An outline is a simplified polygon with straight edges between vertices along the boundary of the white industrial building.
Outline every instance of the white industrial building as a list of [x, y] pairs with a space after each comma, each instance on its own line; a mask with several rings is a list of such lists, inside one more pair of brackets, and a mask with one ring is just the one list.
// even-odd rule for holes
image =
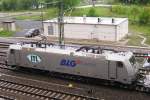
[[[93, 39], [109, 41], [116, 41], [121, 40], [124, 36], [128, 34], [128, 19], [126, 18], [115, 18], [97, 17], [64, 17], [64, 30], [65, 38], [82, 39]], [[59, 35], [58, 27], [58, 23], [57, 18], [53, 18], [55, 19], [45, 21], [43, 22], [44, 26], [44, 34], [47, 36], [51, 36], [58, 37]]]

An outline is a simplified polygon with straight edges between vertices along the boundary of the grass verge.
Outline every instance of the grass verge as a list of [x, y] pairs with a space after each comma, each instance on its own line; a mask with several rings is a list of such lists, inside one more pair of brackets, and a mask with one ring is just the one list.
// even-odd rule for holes
[[43, 20], [41, 19], [45, 20], [50, 19], [56, 17], [57, 17], [58, 13], [58, 9], [56, 8], [48, 8], [50, 9], [37, 10], [41, 13], [37, 14], [33, 15], [35, 14], [31, 15], [27, 15], [14, 17], [16, 18], [14, 19], [21, 20], [29, 20], [27, 19], [34, 20]]
[[4, 31], [0, 31], [0, 37], [9, 37], [13, 36], [14, 32], [10, 31], [2, 30]]
[[133, 34], [129, 37], [130, 41], [129, 40], [128, 45], [134, 45], [138, 46], [136, 45], [140, 46], [140, 42], [143, 40], [141, 38], [136, 35], [140, 34], [143, 35], [146, 39], [147, 37], [146, 44], [149, 44], [150, 46], [150, 29], [149, 25], [140, 25], [136, 23], [134, 24], [129, 24], [129, 31]]

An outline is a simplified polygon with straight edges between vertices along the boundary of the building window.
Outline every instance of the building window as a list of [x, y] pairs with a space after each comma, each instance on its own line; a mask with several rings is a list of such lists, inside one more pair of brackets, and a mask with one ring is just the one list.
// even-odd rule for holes
[[51, 25], [49, 26], [48, 27], [48, 35], [53, 35], [54, 34], [53, 31], [53, 26]]

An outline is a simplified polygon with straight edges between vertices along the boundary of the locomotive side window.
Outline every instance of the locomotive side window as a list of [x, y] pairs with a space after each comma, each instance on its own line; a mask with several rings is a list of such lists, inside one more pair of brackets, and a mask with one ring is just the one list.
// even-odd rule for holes
[[123, 63], [119, 61], [117, 63], [117, 67], [123, 68], [121, 67], [123, 67]]
[[14, 54], [15, 51], [12, 49], [10, 51], [11, 54]]
[[148, 58], [147, 62], [150, 63], [150, 58]]

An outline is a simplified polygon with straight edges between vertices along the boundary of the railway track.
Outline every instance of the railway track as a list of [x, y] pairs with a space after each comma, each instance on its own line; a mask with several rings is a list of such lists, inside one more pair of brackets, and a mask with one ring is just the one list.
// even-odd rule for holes
[[0, 95], [0, 100], [13, 100], [15, 99], [7, 96], [5, 96], [1, 94]]
[[18, 93], [21, 95], [25, 95], [29, 96], [29, 95], [38, 99], [47, 100], [51, 99], [56, 100], [98, 100], [90, 97], [82, 96], [74, 94], [62, 92], [53, 90], [46, 89], [40, 88], [33, 86], [26, 85], [17, 83], [11, 82], [7, 80], [2, 80], [1, 78], [0, 83], [0, 89], [5, 89], [7, 91]]
[[[24, 97], [32, 98], [34, 100], [34, 99], [37, 100], [99, 100], [99, 98], [97, 98], [89, 96], [85, 96], [84, 93], [86, 91], [79, 88], [80, 89], [73, 87], [75, 88], [70, 88], [67, 86], [62, 85], [60, 84], [50, 83], [46, 83], [44, 82], [35, 80], [29, 79], [24, 78], [16, 76], [4, 75], [1, 72], [0, 77], [0, 92], [2, 91], [6, 94], [9, 93], [7, 94], [15, 93], [15, 95], [16, 96], [1, 95], [1, 92], [0, 94], [0, 98], [1, 97], [7, 100], [14, 100], [18, 97], [16, 95], [20, 95], [18, 96], [21, 97], [21, 100], [25, 100], [27, 99], [22, 99]], [[8, 67], [4, 64], [0, 64], [1, 65], [0, 68], [12, 71], [12, 70], [14, 71], [15, 69]], [[83, 95], [79, 94], [78, 95], [78, 91], [84, 92], [83, 93]], [[44, 86], [43, 84], [45, 83], [45, 88]], [[7, 78], [8, 77], [10, 78]], [[36, 85], [37, 84], [39, 85]], [[52, 88], [49, 88], [50, 87]], [[73, 90], [70, 90], [71, 89]], [[73, 91], [75, 92], [72, 92]]]
[[[144, 47], [132, 46], [128, 46], [114, 45], [107, 45], [103, 44], [99, 45], [95, 44], [87, 44], [83, 46], [99, 47], [105, 49], [119, 51], [117, 52], [121, 52], [124, 51], [122, 52], [126, 51], [130, 51], [137, 55], [146, 54], [150, 54], [150, 48], [148, 47]], [[81, 45], [82, 47], [82, 44], [78, 44], [76, 45]]]
[[6, 50], [9, 46], [10, 45], [14, 43], [8, 42], [0, 42], [0, 48], [4, 48], [5, 49], [6, 47]]
[[[150, 48], [149, 47], [145, 47], [131, 46], [127, 46], [115, 45], [101, 44], [94, 44], [88, 43], [90, 44], [85, 43], [87, 44], [83, 43], [85, 44], [71, 42], [67, 42], [66, 46], [67, 45], [70, 45], [79, 47], [83, 46], [94, 47], [92, 48], [97, 47], [99, 47], [103, 49], [114, 50], [120, 52], [121, 51], [125, 52], [123, 51], [130, 51], [134, 53], [135, 55], [140, 56], [142, 53], [142, 55], [146, 54], [150, 54]], [[26, 43], [37, 43], [35, 41], [31, 42], [32, 41], [28, 42], [23, 42]], [[51, 43], [58, 43], [56, 41], [52, 41]], [[47, 43], [48, 44], [51, 42]]]
[[14, 77], [9, 77], [8, 79], [8, 76], [2, 75], [0, 79], [0, 91], [6, 92], [9, 93], [15, 93], [16, 95], [25, 96], [29, 98], [31, 97], [32, 98], [39, 100], [100, 100], [97, 98], [91, 97], [77, 94], [61, 91], [56, 89], [56, 91], [53, 87], [53, 89], [46, 88], [43, 88], [40, 86], [33, 85], [28, 83], [31, 83], [26, 80], [27, 83], [26, 84], [22, 82], [18, 82], [17, 80], [15, 81]]
[[7, 60], [7, 50], [0, 50], [0, 63], [1, 65], [5, 65]]
[[[99, 47], [104, 49], [108, 49], [118, 51], [130, 51], [136, 54], [137, 56], [143, 54], [150, 54], [150, 48], [149, 47], [145, 47], [133, 46], [128, 46], [114, 45], [103, 44], [89, 43], [82, 43], [84, 44], [78, 43], [68, 41], [67, 40], [66, 45], [76, 45], [80, 47], [83, 46], [84, 46]], [[0, 48], [8, 48], [9, 45], [14, 43], [12, 42], [0, 42]], [[34, 40], [26, 39], [19, 39], [20, 43], [22, 40], [22, 42], [27, 43], [35, 43], [38, 41], [36, 40], [32, 39]], [[57, 43], [57, 41], [52, 40], [51, 43]], [[50, 43], [49, 41], [48, 43]]]
[[[109, 44], [95, 43], [85, 42], [83, 41], [82, 43], [82, 40], [67, 40], [66, 43], [67, 44], [75, 45], [84, 46], [99, 47], [103, 48], [104, 49], [112, 49], [118, 51], [130, 51], [136, 54], [150, 54], [150, 47], [146, 47], [132, 46], [127, 46], [117, 45]], [[58, 41], [54, 38], [55, 39], [51, 38], [50, 39], [48, 42], [51, 43], [58, 43]], [[34, 40], [36, 40], [35, 38]]]
[[7, 51], [5, 50], [1, 50], [0, 52], [0, 56], [5, 57], [6, 57], [7, 53]]

